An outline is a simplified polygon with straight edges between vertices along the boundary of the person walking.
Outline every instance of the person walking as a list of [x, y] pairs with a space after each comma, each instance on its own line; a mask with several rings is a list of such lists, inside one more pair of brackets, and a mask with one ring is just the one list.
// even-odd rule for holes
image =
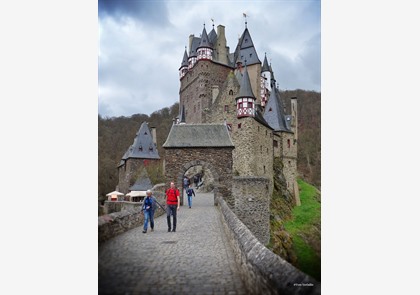
[[152, 232], [154, 231], [154, 212], [156, 208], [156, 200], [152, 194], [151, 190], [147, 190], [146, 193], [146, 198], [144, 199], [143, 206], [144, 220], [143, 233], [146, 233], [147, 231], [149, 220], [150, 220], [151, 233]]
[[167, 205], [166, 209], [167, 217], [168, 232], [171, 232], [171, 221], [170, 217], [172, 214], [173, 218], [173, 223], [172, 232], [176, 232], [177, 218], [177, 211], [179, 210], [180, 206], [180, 195], [179, 191], [175, 186], [174, 182], [170, 182], [170, 188], [166, 190], [166, 201]]
[[195, 198], [195, 193], [192, 187], [192, 184], [190, 184], [188, 189], [186, 191], [188, 199], [188, 204], [190, 209], [192, 206], [192, 196], [194, 195]]
[[183, 187], [186, 192], [190, 184], [190, 180], [185, 174], [183, 181]]

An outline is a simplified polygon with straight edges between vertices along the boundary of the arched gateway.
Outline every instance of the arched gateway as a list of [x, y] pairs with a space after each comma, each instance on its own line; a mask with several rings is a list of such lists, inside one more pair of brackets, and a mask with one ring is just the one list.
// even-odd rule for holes
[[[218, 196], [224, 197], [228, 203], [232, 193], [232, 169], [233, 161], [232, 152], [234, 147], [227, 128], [225, 124], [174, 124], [171, 129], [165, 143], [163, 145], [165, 152], [165, 161], [164, 168], [167, 181], [174, 181], [178, 188], [182, 188], [182, 180], [185, 173], [188, 169], [194, 166], [200, 165], [209, 170], [214, 178], [214, 199]], [[181, 201], [181, 205], [183, 205], [184, 198], [182, 196]]]

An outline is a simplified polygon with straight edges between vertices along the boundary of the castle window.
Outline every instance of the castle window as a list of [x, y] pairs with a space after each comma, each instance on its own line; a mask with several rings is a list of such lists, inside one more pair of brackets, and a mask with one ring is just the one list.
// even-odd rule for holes
[[264, 164], [263, 169], [265, 174], [266, 172], [266, 168]]
[[229, 95], [233, 95], [233, 90], [230, 90], [229, 93]]
[[226, 112], [230, 111], [228, 109], [228, 105], [225, 105], [224, 107], [224, 111]]
[[238, 129], [242, 128], [241, 127], [241, 123], [238, 124]]
[[143, 150], [143, 149], [141, 145], [139, 147], [140, 152], [141, 151]]
[[232, 131], [232, 124], [228, 123], [227, 126], [228, 131]]
[[287, 140], [288, 148], [290, 148], [290, 139]]
[[267, 136], [267, 129], [265, 132]]
[[246, 38], [245, 41], [245, 43], [249, 40]]
[[262, 154], [262, 145], [260, 145], [260, 148]]
[[273, 147], [277, 147], [276, 148], [278, 147], [278, 141], [277, 140], [273, 140]]
[[260, 130], [260, 127], [258, 125], [257, 129], [259, 133]]
[[288, 161], [288, 164], [291, 165], [291, 161]]
[[268, 111], [271, 112], [272, 110], [271, 106]]
[[250, 53], [250, 57], [252, 57], [252, 53]]

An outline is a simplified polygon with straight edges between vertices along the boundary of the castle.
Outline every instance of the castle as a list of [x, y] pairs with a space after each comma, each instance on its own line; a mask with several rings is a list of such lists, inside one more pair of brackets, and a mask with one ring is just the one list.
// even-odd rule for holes
[[[285, 105], [276, 86], [275, 76], [265, 54], [263, 63], [261, 63], [247, 26], [232, 53], [226, 43], [224, 25], [219, 25], [216, 32], [213, 28], [208, 35], [204, 25], [201, 37], [189, 36], [189, 49], [185, 49], [179, 70], [180, 88], [179, 92], [180, 112], [162, 146], [166, 151], [162, 166], [167, 180], [175, 181], [177, 186], [181, 188], [183, 176], [192, 169], [198, 167], [213, 177], [215, 202], [218, 197], [223, 197], [232, 210], [257, 237], [265, 245], [269, 240], [270, 199], [274, 189], [274, 164], [276, 157], [280, 160], [287, 189], [294, 198], [294, 203], [300, 206], [299, 191], [296, 179], [297, 175], [297, 144], [298, 134], [297, 97], [291, 97], [291, 114], [285, 114]], [[155, 130], [143, 122], [132, 144], [122, 158], [118, 167], [119, 175], [118, 189], [126, 194], [130, 191], [149, 189], [151, 185], [144, 173], [145, 168], [149, 163], [160, 159], [157, 149]]]
[[300, 203], [296, 179], [297, 175], [297, 141], [298, 137], [297, 126], [297, 97], [291, 98], [291, 115], [285, 114], [284, 103], [276, 86], [276, 81], [272, 68], [268, 63], [266, 54], [262, 64], [259, 58], [250, 33], [245, 22], [245, 29], [232, 53], [227, 45], [224, 25], [217, 25], [217, 34], [214, 28], [207, 34], [205, 24], [200, 37], [189, 35], [189, 49], [185, 49], [179, 70], [180, 84], [180, 119], [178, 123], [192, 124], [215, 123], [223, 123], [227, 126], [233, 143], [235, 147], [233, 151], [233, 172], [235, 176], [256, 176], [270, 179], [271, 193], [273, 184], [273, 163], [274, 157], [279, 157], [283, 165], [283, 173], [286, 179], [287, 188], [296, 199], [296, 204]]

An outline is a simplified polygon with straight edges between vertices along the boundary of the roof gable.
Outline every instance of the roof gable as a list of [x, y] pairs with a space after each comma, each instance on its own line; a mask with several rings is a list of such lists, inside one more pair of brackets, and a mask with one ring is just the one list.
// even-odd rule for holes
[[140, 127], [137, 133], [133, 143], [128, 149], [121, 160], [125, 160], [130, 158], [151, 159], [160, 159], [157, 148], [153, 142], [153, 138], [150, 130], [147, 123], [143, 122]]

